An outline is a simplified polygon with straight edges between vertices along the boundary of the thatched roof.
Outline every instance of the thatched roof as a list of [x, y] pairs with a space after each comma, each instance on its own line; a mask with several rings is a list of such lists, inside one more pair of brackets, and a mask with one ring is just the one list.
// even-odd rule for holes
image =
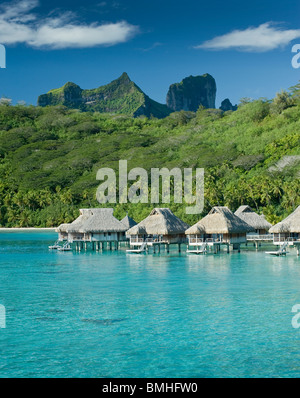
[[240, 218], [248, 224], [255, 229], [262, 229], [269, 230], [270, 227], [272, 227], [272, 224], [267, 221], [263, 215], [259, 215], [255, 212], [253, 211], [251, 207], [247, 205], [243, 205], [238, 208], [234, 214]]
[[[206, 234], [234, 234], [250, 232], [254, 230], [253, 228], [237, 216], [231, 212], [230, 208], [223, 206], [219, 206], [217, 207], [213, 207], [210, 212], [194, 226], [198, 228], [202, 231], [204, 230]], [[193, 232], [189, 233], [193, 235]]]
[[127, 231], [127, 234], [131, 235], [142, 234], [144, 232], [136, 232], [139, 231], [145, 231], [144, 233], [149, 235], [171, 235], [184, 234], [185, 230], [190, 226], [184, 222], [174, 215], [169, 208], [154, 208], [148, 217], [132, 228]]
[[131, 228], [136, 225], [138, 224], [132, 219], [132, 218], [127, 215], [120, 221], [126, 226], [127, 230]]
[[198, 235], [205, 234], [205, 230], [203, 226], [202, 226], [197, 223], [196, 223], [185, 231], [185, 234], [188, 235]]
[[64, 223], [60, 225], [56, 228], [56, 230], [54, 231], [59, 232], [67, 232], [67, 229], [70, 225], [70, 223]]
[[147, 233], [147, 232], [145, 227], [138, 224], [134, 226], [127, 231], [127, 235], [146, 235]]
[[66, 232], [79, 232], [79, 230], [85, 221], [87, 220], [91, 213], [91, 209], [80, 209], [80, 216], [76, 219], [67, 227]]
[[300, 206], [298, 206], [297, 209], [286, 218], [272, 227], [270, 228], [269, 232], [272, 233], [300, 233]]
[[79, 232], [85, 233], [92, 232], [90, 233], [113, 232], [124, 232], [128, 229], [122, 222], [116, 219], [113, 215], [114, 208], [97, 208], [95, 209], [90, 209], [90, 214], [87, 219], [83, 222], [79, 228]]

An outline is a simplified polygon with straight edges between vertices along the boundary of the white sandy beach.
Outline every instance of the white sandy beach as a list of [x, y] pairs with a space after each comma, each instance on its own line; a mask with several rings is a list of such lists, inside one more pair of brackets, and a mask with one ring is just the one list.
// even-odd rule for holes
[[28, 227], [21, 228], [17, 227], [14, 227], [10, 228], [0, 227], [0, 232], [13, 231], [47, 231], [55, 231], [55, 229], [54, 227], [50, 228], [46, 228]]

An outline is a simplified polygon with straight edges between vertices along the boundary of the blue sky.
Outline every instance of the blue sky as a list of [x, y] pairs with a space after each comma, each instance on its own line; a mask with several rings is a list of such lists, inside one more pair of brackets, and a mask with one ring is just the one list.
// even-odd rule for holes
[[300, 70], [292, 67], [292, 46], [300, 42], [300, 1], [256, 0], [246, 2], [231, 0], [224, 1], [214, 0], [207, 1], [197, 0], [176, 1], [164, 0], [103, 0], [93, 1], [71, 0], [47, 2], [43, 0], [22, 0], [0, 3], [0, 43], [6, 46], [7, 60], [6, 69], [0, 69], [0, 95], [12, 98], [13, 102], [22, 101], [36, 105], [38, 95], [61, 86], [68, 81], [72, 81], [84, 88], [94, 88], [108, 83], [126, 71], [134, 82], [148, 95], [155, 100], [164, 103], [169, 85], [181, 81], [184, 77], [209, 73], [217, 80], [217, 107], [227, 96], [234, 103], [238, 103], [241, 97], [257, 98], [262, 97], [272, 98], [280, 89], [287, 89], [300, 81]]

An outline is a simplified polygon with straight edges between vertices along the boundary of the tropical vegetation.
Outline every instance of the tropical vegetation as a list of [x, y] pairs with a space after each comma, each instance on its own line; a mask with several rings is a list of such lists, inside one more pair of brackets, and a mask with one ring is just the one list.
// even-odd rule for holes
[[[0, 106], [0, 225], [8, 227], [49, 227], [72, 221], [78, 214], [78, 208], [97, 207], [96, 190], [99, 183], [96, 179], [97, 169], [109, 166], [118, 172], [119, 159], [127, 159], [129, 170], [135, 167], [142, 167], [149, 171], [153, 168], [205, 168], [205, 214], [213, 205], [225, 205], [234, 210], [242, 204], [248, 204], [256, 211], [263, 213], [270, 222], [277, 222], [295, 209], [300, 203], [299, 195], [300, 189], [300, 86], [296, 85], [288, 92], [279, 92], [273, 100], [263, 98], [253, 101], [244, 97], [235, 112], [201, 108], [196, 112], [175, 112], [162, 119], [93, 112], [84, 112], [59, 105], [43, 107], [13, 105], [2, 99]], [[107, 205], [115, 207], [115, 215], [121, 218], [127, 213], [138, 222], [150, 212], [152, 204], [125, 204]], [[184, 204], [173, 203], [160, 205], [170, 207], [175, 214], [191, 225], [202, 215], [186, 215]]]

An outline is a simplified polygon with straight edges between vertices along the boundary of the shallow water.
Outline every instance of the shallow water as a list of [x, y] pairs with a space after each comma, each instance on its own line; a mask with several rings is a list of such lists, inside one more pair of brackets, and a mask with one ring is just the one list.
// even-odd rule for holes
[[300, 330], [292, 327], [292, 306], [300, 302], [300, 260], [292, 250], [285, 259], [250, 250], [237, 253], [200, 256], [180, 254], [175, 251], [153, 255], [126, 254], [124, 249], [115, 252], [93, 253], [57, 252], [48, 250], [48, 244], [52, 244], [57, 235], [48, 232], [0, 232], [0, 303], [6, 307], [6, 329], [0, 329], [0, 377], [291, 377], [300, 377]]

